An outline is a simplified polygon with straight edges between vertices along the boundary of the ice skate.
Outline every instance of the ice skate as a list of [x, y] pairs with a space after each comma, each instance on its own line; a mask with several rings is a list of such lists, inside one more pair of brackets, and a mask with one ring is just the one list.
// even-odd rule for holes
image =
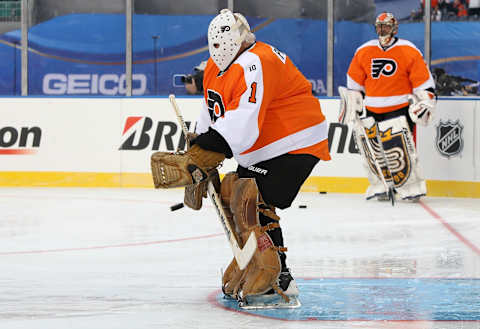
[[391, 200], [390, 199], [387, 193], [381, 193], [376, 195], [377, 201], [383, 202], [387, 201]]
[[296, 308], [301, 306], [298, 296], [299, 296], [299, 291], [296, 283], [289, 270], [287, 269], [280, 273], [277, 283], [279, 289], [281, 290], [282, 294], [272, 289], [264, 294], [258, 295], [249, 295], [242, 298], [242, 293], [239, 294], [239, 307], [243, 309], [263, 309], [286, 308]]

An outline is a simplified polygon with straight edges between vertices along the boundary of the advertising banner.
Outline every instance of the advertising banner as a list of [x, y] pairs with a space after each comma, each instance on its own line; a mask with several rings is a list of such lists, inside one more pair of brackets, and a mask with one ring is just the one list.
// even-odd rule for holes
[[[185, 150], [186, 143], [168, 98], [158, 97], [150, 98], [0, 98], [0, 114], [2, 118], [0, 129], [0, 186], [151, 186], [150, 157], [153, 152]], [[418, 127], [417, 145], [420, 162], [427, 180], [442, 182], [452, 190], [452, 182], [478, 182], [471, 187], [478, 195], [479, 169], [479, 128], [478, 101], [439, 100], [434, 121], [427, 127]], [[339, 99], [320, 98], [320, 104], [329, 124], [328, 137], [332, 160], [327, 162], [321, 161], [314, 169], [309, 180], [310, 190], [324, 189], [329, 191], [362, 193], [367, 185], [363, 163], [353, 138], [351, 128], [337, 123]], [[202, 98], [176, 98], [187, 126], [192, 132], [201, 107]], [[226, 161], [220, 169], [222, 174], [235, 169], [237, 164], [233, 159]]]

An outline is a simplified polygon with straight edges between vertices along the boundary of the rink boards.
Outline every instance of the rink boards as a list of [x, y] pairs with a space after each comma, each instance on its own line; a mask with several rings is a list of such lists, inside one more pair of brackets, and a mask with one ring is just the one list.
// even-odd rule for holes
[[[185, 148], [185, 142], [167, 97], [99, 98], [0, 98], [0, 114], [2, 118], [0, 129], [0, 186], [101, 187], [152, 187], [149, 156], [156, 151], [172, 151]], [[419, 127], [417, 140], [420, 162], [427, 180], [429, 196], [480, 197], [480, 98], [441, 98], [438, 103], [436, 115], [430, 127]], [[367, 183], [359, 154], [352, 139], [352, 129], [337, 124], [338, 104], [339, 100], [335, 98], [319, 98], [320, 103], [329, 123], [329, 139], [332, 161], [319, 163], [303, 187], [303, 191], [346, 193], [364, 193]], [[201, 107], [202, 99], [195, 97], [177, 99], [191, 132]], [[236, 163], [232, 160], [227, 160], [221, 170], [222, 174], [235, 169]]]

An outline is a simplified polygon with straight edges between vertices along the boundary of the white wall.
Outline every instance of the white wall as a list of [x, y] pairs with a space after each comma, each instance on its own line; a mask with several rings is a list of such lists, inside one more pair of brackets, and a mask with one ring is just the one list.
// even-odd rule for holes
[[[0, 102], [0, 143], [4, 146], [0, 148], [0, 172], [43, 171], [65, 172], [150, 173], [149, 156], [156, 150], [174, 150], [179, 143], [180, 133], [176, 118], [167, 98], [2, 98]], [[418, 134], [418, 146], [421, 163], [427, 179], [479, 182], [480, 178], [480, 112], [480, 100], [442, 100], [438, 102], [437, 113], [432, 125], [426, 128], [420, 127]], [[313, 172], [312, 176], [341, 177], [365, 177], [358, 153], [351, 153], [351, 129], [347, 130], [344, 135], [344, 150], [338, 149], [341, 145], [340, 126], [331, 140], [333, 161], [320, 163]], [[458, 121], [464, 127], [460, 137], [463, 141], [463, 150], [458, 154], [449, 158], [441, 155], [435, 146], [437, 127], [441, 120], [454, 122]], [[186, 98], [177, 100], [182, 110], [186, 121], [194, 122], [200, 108], [201, 98]], [[333, 125], [336, 121], [338, 109], [338, 99], [319, 99], [328, 121]], [[29, 133], [25, 145], [20, 145], [20, 138], [15, 142], [14, 134], [33, 127], [41, 129], [40, 146], [33, 146], [34, 133]], [[131, 145], [135, 149], [125, 150], [119, 149], [129, 138], [133, 138]], [[236, 166], [232, 160], [224, 165], [223, 171], [232, 170]], [[144, 124], [153, 123], [150, 128], [142, 132]], [[127, 120], [135, 123], [125, 131]], [[168, 148], [169, 135], [174, 147]], [[173, 135], [172, 128], [177, 130]]]

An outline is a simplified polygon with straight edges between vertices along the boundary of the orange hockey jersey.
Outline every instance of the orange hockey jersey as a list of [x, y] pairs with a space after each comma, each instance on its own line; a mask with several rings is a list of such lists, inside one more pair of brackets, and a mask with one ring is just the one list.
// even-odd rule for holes
[[435, 87], [435, 83], [429, 70], [423, 59], [421, 52], [417, 49], [413, 43], [403, 39], [397, 39], [395, 43], [386, 50], [383, 50], [377, 39], [365, 43], [357, 49], [348, 69], [347, 76], [347, 88], [362, 91], [366, 94], [364, 102], [366, 108], [371, 111], [377, 113], [383, 113], [393, 111], [408, 106], [408, 95], [418, 90], [422, 90]]
[[286, 55], [270, 45], [260, 42], [256, 42], [236, 59], [226, 71], [221, 72], [210, 58], [204, 72], [204, 105], [197, 123], [196, 133], [206, 132], [210, 126], [221, 134], [229, 145], [237, 162], [244, 167], [288, 153], [297, 153], [310, 154], [324, 160], [330, 160], [327, 140], [328, 126], [322, 113], [318, 99], [312, 95], [310, 83], [294, 65]]

